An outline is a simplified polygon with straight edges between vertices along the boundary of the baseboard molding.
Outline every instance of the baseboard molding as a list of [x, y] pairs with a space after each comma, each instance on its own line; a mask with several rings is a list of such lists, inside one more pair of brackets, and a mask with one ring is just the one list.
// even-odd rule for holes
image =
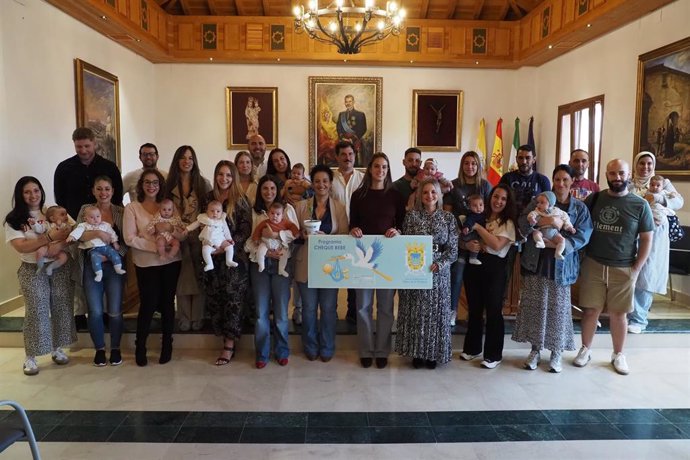
[[0, 316], [4, 315], [8, 313], [24, 306], [24, 299], [22, 295], [9, 299], [0, 303]]

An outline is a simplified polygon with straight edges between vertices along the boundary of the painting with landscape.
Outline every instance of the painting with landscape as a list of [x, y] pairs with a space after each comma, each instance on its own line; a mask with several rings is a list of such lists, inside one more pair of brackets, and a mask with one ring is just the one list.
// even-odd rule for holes
[[96, 135], [96, 152], [120, 166], [119, 86], [118, 77], [110, 73], [79, 59], [75, 59], [76, 102], [77, 126], [91, 128]]
[[635, 151], [647, 150], [655, 153], [657, 159], [656, 170], [659, 174], [678, 179], [690, 180], [690, 37], [640, 56], [638, 70], [638, 88]]

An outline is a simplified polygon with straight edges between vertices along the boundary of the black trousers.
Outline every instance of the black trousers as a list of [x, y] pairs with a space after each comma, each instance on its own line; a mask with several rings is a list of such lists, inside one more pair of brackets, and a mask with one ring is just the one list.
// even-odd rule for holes
[[153, 315], [156, 310], [161, 312], [161, 324], [163, 339], [172, 339], [175, 317], [174, 302], [178, 279], [181, 268], [181, 262], [177, 261], [160, 266], [142, 267], [136, 266], [137, 282], [139, 291], [140, 305], [137, 321], [137, 327], [136, 336], [138, 343], [145, 345], [149, 333]]
[[484, 327], [486, 324], [486, 335], [483, 347], [483, 356], [485, 360], [501, 361], [504, 342], [504, 323], [502, 311], [508, 271], [507, 258], [502, 258], [482, 252], [479, 257], [482, 265], [467, 264], [464, 275], [464, 284], [468, 305], [468, 329], [464, 343], [463, 352], [472, 355], [482, 354], [482, 344], [484, 332]]

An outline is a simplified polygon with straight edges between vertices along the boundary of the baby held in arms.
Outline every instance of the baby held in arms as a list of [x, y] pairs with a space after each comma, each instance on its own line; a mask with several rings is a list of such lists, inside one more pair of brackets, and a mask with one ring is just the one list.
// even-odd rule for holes
[[[286, 270], [287, 263], [290, 255], [289, 244], [293, 239], [297, 237], [299, 230], [294, 223], [284, 218], [284, 205], [275, 201], [270, 207], [268, 211], [268, 218], [257, 225], [252, 235], [252, 240], [254, 241], [256, 249], [254, 259], [257, 263], [259, 272], [263, 272], [265, 268], [265, 258], [268, 251], [282, 249], [282, 254], [279, 259], [278, 273], [285, 277], [290, 277]], [[269, 232], [271, 236], [266, 236]]]
[[[47, 222], [29, 218], [28, 223], [29, 227], [37, 234], [42, 234], [52, 229], [61, 229], [68, 225], [68, 217], [66, 209], [60, 206], [51, 206], [46, 211], [46, 216]], [[66, 263], [68, 259], [67, 253], [61, 250], [57, 251], [55, 249], [51, 250], [51, 245], [41, 247], [36, 251], [37, 269], [37, 274], [45, 266], [46, 262], [50, 262], [45, 268], [47, 276], [51, 276], [53, 271]]]
[[[484, 212], [484, 202], [483, 197], [477, 194], [473, 194], [468, 197], [467, 200], [470, 212], [465, 216], [460, 216], [462, 232], [462, 240], [466, 242], [474, 240], [481, 240], [477, 232], [474, 228], [475, 224], [485, 226], [486, 222], [486, 218]], [[475, 265], [482, 265], [482, 262], [478, 258], [478, 253], [470, 251], [468, 263]]]
[[221, 249], [225, 252], [226, 265], [231, 268], [238, 267], [237, 263], [233, 261], [234, 255], [234, 243], [226, 220], [227, 214], [223, 212], [222, 205], [219, 201], [213, 200], [208, 204], [206, 213], [202, 213], [197, 216], [197, 221], [189, 225], [186, 230], [191, 231], [202, 227], [199, 237], [202, 243], [202, 257], [205, 264], [204, 271], [209, 271], [214, 269], [214, 265], [212, 255], [217, 249]]
[[[556, 207], [556, 197], [554, 193], [550, 191], [540, 193], [536, 198], [536, 208], [528, 214], [527, 219], [530, 225], [537, 226], [540, 217], [556, 217], [561, 219], [563, 223], [562, 230], [575, 234], [576, 232], [566, 212]], [[551, 225], [545, 225], [534, 229], [532, 232], [532, 237], [537, 248], [545, 248], [545, 239], [555, 245], [555, 258], [560, 260], [564, 259], [563, 254], [565, 247], [565, 238], [562, 236], [557, 228]]]
[[165, 199], [161, 201], [159, 212], [158, 211], [147, 227], [149, 233], [156, 236], [156, 243], [157, 251], [161, 259], [172, 259], [180, 252], [180, 242], [173, 236], [176, 230], [184, 228], [184, 224], [176, 213], [175, 207], [173, 201], [169, 199]]
[[86, 221], [79, 224], [70, 234], [66, 241], [69, 242], [78, 241], [82, 236], [85, 231], [101, 231], [110, 235], [110, 244], [106, 244], [102, 239], [96, 238], [86, 241], [79, 242], [79, 249], [86, 249], [88, 257], [95, 275], [94, 280], [97, 282], [101, 282], [103, 275], [102, 263], [104, 258], [111, 262], [116, 273], [121, 274], [127, 273], [122, 268], [122, 260], [120, 254], [117, 252], [120, 248], [117, 235], [110, 224], [102, 221], [101, 213], [98, 207], [94, 206], [90, 206], [85, 209], [84, 214]]

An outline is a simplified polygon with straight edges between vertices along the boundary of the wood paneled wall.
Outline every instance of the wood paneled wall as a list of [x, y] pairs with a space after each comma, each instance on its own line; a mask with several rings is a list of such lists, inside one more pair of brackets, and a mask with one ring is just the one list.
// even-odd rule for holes
[[245, 63], [269, 62], [323, 64], [347, 61], [361, 64], [448, 67], [514, 68], [540, 65], [572, 49], [669, 3], [674, 0], [546, 0], [519, 21], [486, 21], [409, 19], [400, 35], [364, 48], [359, 55], [339, 55], [334, 46], [316, 42], [294, 31], [293, 18], [258, 16], [172, 16], [163, 11], [154, 0], [46, 0], [52, 4], [93, 28], [153, 62], [222, 62]]

